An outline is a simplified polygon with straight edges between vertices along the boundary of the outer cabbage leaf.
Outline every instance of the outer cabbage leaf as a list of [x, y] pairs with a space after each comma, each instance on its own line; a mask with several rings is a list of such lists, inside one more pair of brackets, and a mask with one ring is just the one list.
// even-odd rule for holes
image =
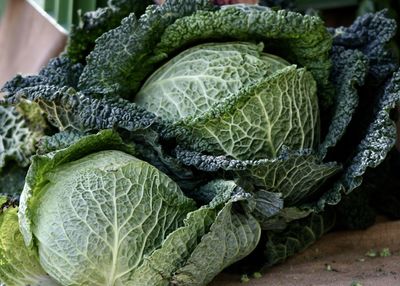
[[367, 168], [374, 168], [382, 162], [396, 142], [396, 127], [394, 121], [390, 118], [390, 113], [400, 101], [400, 71], [397, 71], [385, 88], [384, 93], [377, 105], [377, 111], [374, 119], [367, 129], [365, 137], [357, 148], [356, 153], [346, 169], [341, 181], [345, 188], [346, 192], [349, 192], [360, 185], [362, 181], [362, 176], [365, 172]]
[[17, 75], [13, 79], [9, 81], [2, 87], [2, 91], [9, 95], [13, 95], [19, 91], [31, 88], [42, 85], [55, 86], [61, 87], [66, 86], [77, 88], [78, 80], [82, 72], [83, 68], [82, 64], [73, 64], [69, 58], [65, 56], [60, 56], [60, 57], [52, 59], [49, 61], [48, 65], [41, 70], [38, 75], [27, 76]]
[[319, 123], [318, 102], [316, 96], [316, 87], [311, 75], [303, 69], [298, 69], [294, 66], [289, 66], [275, 73], [256, 85], [245, 88], [236, 96], [228, 99], [220, 104], [215, 106], [202, 117], [188, 117], [176, 123], [177, 131], [176, 137], [194, 150], [215, 155], [226, 155], [236, 159], [243, 159], [276, 158], [284, 144], [293, 149], [309, 149], [315, 146], [319, 137], [318, 130]]
[[19, 230], [18, 221], [17, 208], [11, 207], [4, 210], [3, 207], [2, 199], [0, 196], [0, 204], [1, 208], [0, 213], [0, 283], [4, 283], [5, 285], [22, 286], [30, 285], [35, 286], [54, 286], [59, 285], [58, 283], [48, 276], [41, 266], [36, 251], [25, 247], [23, 238]]
[[[331, 80], [334, 84], [336, 89], [336, 94], [334, 108], [330, 126], [324, 141], [319, 148], [322, 158], [327, 154], [328, 148], [335, 147], [349, 129], [349, 137], [355, 137], [354, 129], [363, 130], [369, 125], [364, 123], [371, 119], [367, 117], [370, 111], [364, 109], [377, 99], [368, 97], [368, 93], [372, 89], [372, 94], [380, 96], [382, 92], [378, 84], [388, 79], [395, 70], [397, 66], [393, 57], [386, 47], [388, 43], [395, 33], [395, 21], [386, 17], [384, 11], [374, 14], [367, 14], [357, 19], [350, 27], [330, 28], [329, 30], [333, 36], [332, 62], [333, 66], [331, 73]], [[357, 113], [362, 113], [355, 110], [359, 105], [359, 101], [364, 99], [366, 102], [364, 106], [358, 107], [364, 112], [364, 117], [357, 119]], [[358, 126], [352, 126], [356, 120], [363, 122]], [[335, 158], [340, 151], [330, 157]], [[354, 149], [347, 144], [345, 148]], [[365, 85], [367, 86], [360, 90]]]
[[221, 270], [235, 262], [245, 257], [253, 251], [258, 243], [261, 235], [260, 227], [256, 219], [250, 215], [246, 214], [232, 213], [232, 204], [227, 204], [218, 214], [213, 224], [210, 229], [210, 232], [203, 236], [201, 241], [183, 266], [177, 270], [173, 277], [172, 282], [178, 285], [205, 285], [210, 282]]
[[96, 45], [94, 49], [87, 58], [87, 64], [81, 77], [79, 86], [83, 90], [99, 93], [108, 93], [128, 96], [137, 91], [143, 80], [148, 74], [154, 70], [154, 64], [165, 58], [166, 55], [153, 53], [153, 49], [160, 39], [165, 29], [177, 19], [184, 16], [189, 15], [200, 9], [212, 9], [213, 7], [209, 0], [199, 0], [182, 2], [177, 0], [170, 0], [161, 5], [153, 5], [148, 7], [143, 15], [138, 20], [133, 14], [124, 19], [119, 27], [104, 34], [96, 40]]
[[324, 209], [326, 205], [335, 205], [339, 203], [343, 194], [347, 194], [351, 192], [356, 188], [360, 187], [363, 181], [363, 177], [368, 168], [375, 168], [383, 162], [390, 151], [394, 146], [397, 138], [396, 133], [396, 127], [395, 123], [391, 118], [391, 111], [395, 109], [400, 100], [400, 71], [397, 71], [393, 76], [384, 89], [384, 93], [378, 101], [372, 122], [368, 126], [363, 139], [357, 147], [352, 157], [343, 168], [343, 172], [340, 178], [334, 184], [332, 188], [325, 193], [315, 202], [309, 204], [309, 207], [315, 211], [320, 211]]
[[331, 28], [330, 31], [333, 35], [333, 42], [335, 46], [340, 46], [349, 49], [361, 51], [369, 60], [369, 67], [368, 74], [374, 79], [379, 82], [385, 81], [397, 68], [397, 64], [387, 45], [394, 36], [396, 32], [396, 20], [387, 17], [387, 11], [384, 10], [377, 13], [369, 13], [357, 18], [355, 22], [349, 27]]
[[37, 154], [43, 154], [66, 148], [75, 143], [80, 139], [86, 135], [82, 132], [76, 131], [77, 130], [73, 130], [71, 131], [62, 131], [55, 134], [51, 136], [46, 136], [42, 137], [38, 144], [38, 147]]
[[95, 40], [104, 33], [116, 27], [120, 24], [122, 19], [129, 15], [130, 13], [134, 13], [137, 18], [142, 14], [143, 14], [147, 6], [153, 4], [153, 1], [149, 0], [142, 1], [120, 0], [118, 1], [108, 1], [108, 7], [101, 7], [94, 11], [87, 12], [80, 16], [80, 21], [78, 25], [72, 26], [70, 33], [67, 49], [67, 56], [74, 62], [84, 62], [85, 58], [94, 47]]
[[287, 150], [283, 152], [275, 159], [243, 160], [244, 161], [231, 159], [225, 156], [219, 156], [205, 155], [198, 152], [190, 151], [177, 147], [176, 152], [177, 159], [185, 165], [194, 167], [201, 170], [214, 173], [223, 170], [226, 176], [239, 178], [259, 189], [264, 189], [273, 192], [282, 194], [286, 206], [296, 205], [299, 201], [303, 201], [317, 190], [328, 179], [340, 171], [340, 166], [334, 162], [326, 163], [321, 162], [318, 157], [306, 150], [298, 152], [291, 152]]
[[[320, 149], [323, 157], [326, 153], [326, 149], [333, 145], [327, 158], [338, 158], [345, 162], [343, 174], [331, 190], [324, 194], [314, 206], [318, 210], [322, 209], [325, 204], [337, 204], [341, 198], [341, 193], [349, 193], [362, 184], [362, 177], [368, 168], [374, 168], [380, 164], [394, 145], [396, 138], [396, 126], [389, 115], [399, 101], [400, 91], [398, 82], [399, 72], [393, 73], [397, 66], [386, 46], [395, 33], [395, 21], [386, 17], [384, 11], [374, 14], [367, 14], [359, 18], [348, 28], [339, 28], [330, 30], [334, 37], [334, 47], [332, 51], [333, 67], [332, 78], [336, 86], [338, 94], [336, 102], [336, 108], [329, 132]], [[361, 96], [357, 96], [356, 91], [361, 89], [354, 89], [358, 84], [364, 85], [359, 92]], [[343, 109], [341, 106], [352, 107]]]
[[64, 87], [60, 88], [55, 86], [40, 85], [32, 88], [22, 90], [14, 94], [9, 94], [6, 99], [11, 103], [17, 103], [24, 99], [27, 99], [38, 103], [40, 107], [44, 110], [48, 119], [51, 123], [62, 131], [69, 129], [85, 132], [113, 128], [122, 128], [131, 131], [148, 128], [153, 125], [159, 126], [161, 122], [155, 115], [132, 103], [120, 98], [113, 98], [102, 95], [97, 96], [81, 93], [72, 88]]
[[368, 70], [368, 60], [359, 50], [346, 50], [342, 47], [334, 46], [332, 50], [332, 61], [333, 65], [331, 73], [331, 77], [336, 89], [336, 95], [333, 107], [333, 113], [327, 133], [323, 141], [318, 147], [319, 155], [323, 158], [327, 155], [328, 149], [334, 147], [342, 137], [350, 123], [359, 102], [358, 88], [364, 85]]
[[26, 167], [30, 162], [30, 156], [35, 152], [35, 144], [40, 137], [41, 133], [31, 129], [28, 123], [22, 114], [18, 112], [15, 107], [8, 107], [0, 106], [0, 122], [2, 123], [0, 129], [0, 172], [2, 170], [8, 160], [13, 160], [22, 167]]
[[166, 239], [162, 246], [146, 259], [142, 266], [135, 272], [132, 281], [142, 285], [205, 285], [224, 268], [246, 256], [255, 248], [258, 243], [261, 231], [258, 223], [254, 217], [247, 213], [241, 214], [234, 210], [233, 206], [241, 201], [246, 201], [248, 197], [245, 193], [233, 191], [238, 187], [233, 182], [225, 181], [217, 181], [208, 185], [208, 189], [217, 188], [214, 192], [219, 194], [207, 205], [187, 215], [184, 226], [171, 233]]
[[27, 102], [21, 102], [17, 107], [9, 106], [0, 106], [0, 120], [1, 124], [0, 129], [0, 193], [10, 197], [17, 198], [22, 190], [27, 167], [30, 163], [30, 157], [36, 152], [36, 144], [42, 136], [47, 125], [42, 116], [40, 109], [34, 104]]

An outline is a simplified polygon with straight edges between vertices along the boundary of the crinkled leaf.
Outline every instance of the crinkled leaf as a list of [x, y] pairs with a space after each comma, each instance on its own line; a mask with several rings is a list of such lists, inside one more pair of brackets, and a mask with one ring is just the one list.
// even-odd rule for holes
[[211, 208], [206, 207], [194, 211], [188, 214], [188, 215], [184, 222], [184, 226], [171, 233], [165, 240], [161, 247], [144, 260], [143, 264], [133, 273], [131, 280], [140, 285], [155, 285], [153, 286], [169, 285], [173, 274], [177, 269], [181, 265], [184, 263], [196, 247], [200, 239], [208, 232], [216, 217], [216, 210]]
[[287, 158], [279, 160], [262, 160], [256, 161], [243, 170], [239, 170], [235, 172], [241, 178], [251, 182], [258, 188], [263, 188], [272, 192], [281, 193], [285, 201], [286, 206], [294, 205], [300, 201], [303, 201], [312, 194], [329, 178], [336, 174], [341, 170], [340, 166], [335, 163], [323, 163], [318, 160], [316, 156], [310, 154], [306, 155], [292, 155]]
[[209, 179], [199, 172], [184, 165], [169, 153], [161, 142], [159, 134], [154, 130], [147, 128], [148, 129], [138, 130], [134, 132], [123, 132], [119, 130], [122, 136], [126, 142], [135, 142], [136, 145], [137, 157], [151, 164], [174, 180], [186, 194], [196, 188]]
[[346, 169], [341, 181], [345, 188], [345, 192], [350, 192], [361, 184], [362, 180], [362, 176], [365, 172], [367, 168], [374, 168], [381, 163], [394, 145], [396, 141], [396, 127], [394, 121], [390, 118], [390, 113], [400, 101], [400, 71], [397, 71], [385, 88], [384, 93], [377, 105], [377, 111], [375, 114], [375, 118], [366, 131], [366, 135], [357, 148], [356, 153]]
[[359, 50], [346, 50], [342, 47], [334, 46], [332, 50], [332, 61], [333, 65], [331, 73], [331, 78], [336, 90], [336, 95], [333, 108], [333, 113], [327, 134], [318, 148], [319, 155], [323, 158], [326, 156], [329, 148], [336, 146], [338, 142], [342, 137], [348, 127], [359, 102], [358, 87], [363, 86], [368, 70], [368, 60]]
[[378, 99], [373, 114], [372, 119], [364, 133], [361, 141], [356, 147], [352, 156], [344, 166], [342, 176], [334, 184], [330, 190], [325, 193], [315, 202], [309, 204], [309, 206], [316, 211], [320, 211], [324, 209], [325, 205], [335, 205], [340, 202], [343, 193], [348, 194], [361, 185], [363, 180], [363, 176], [368, 168], [374, 168], [383, 162], [389, 152], [393, 147], [397, 139], [395, 122], [391, 118], [391, 113], [400, 101], [400, 71], [394, 73], [390, 81], [381, 89], [385, 89], [379, 99], [379, 95], [383, 92], [378, 90]]
[[237, 185], [231, 181], [215, 180], [203, 188], [215, 195], [211, 203], [187, 215], [184, 226], [171, 233], [166, 239], [162, 246], [146, 259], [142, 265], [135, 271], [132, 280], [135, 284], [146, 285], [204, 285], [211, 281], [213, 277], [230, 264], [248, 255], [256, 246], [260, 237], [260, 229], [258, 223], [251, 215], [238, 213], [233, 206], [239, 202], [246, 202], [250, 195], [239, 190]]
[[122, 0], [117, 1], [109, 1], [109, 7], [101, 7], [94, 11], [87, 12], [80, 16], [80, 23], [71, 27], [71, 28], [67, 50], [67, 56], [74, 62], [84, 62], [86, 57], [94, 47], [96, 39], [104, 33], [120, 25], [122, 19], [129, 15], [130, 13], [134, 13], [136, 17], [138, 17], [143, 14], [147, 6], [153, 4], [153, 1], [149, 0], [142, 1]]
[[104, 34], [97, 39], [95, 48], [87, 58], [87, 64], [81, 77], [79, 85], [81, 89], [98, 93], [117, 93], [121, 96], [132, 96], [138, 89], [141, 83], [154, 69], [154, 64], [165, 58], [165, 54], [155, 54], [153, 51], [155, 46], [159, 41], [166, 28], [179, 18], [191, 14], [197, 10], [202, 9], [213, 9], [209, 0], [199, 0], [182, 2], [178, 0], [170, 0], [161, 5], [153, 5], [148, 7], [143, 15], [138, 19], [132, 14], [124, 19], [119, 27]]
[[333, 35], [333, 42], [335, 46], [340, 46], [349, 49], [361, 51], [369, 59], [369, 67], [368, 74], [372, 76], [375, 80], [380, 81], [385, 80], [389, 76], [397, 69], [397, 63], [387, 47], [387, 45], [394, 36], [396, 31], [396, 21], [387, 17], [387, 11], [384, 10], [377, 13], [369, 13], [357, 18], [353, 24], [349, 27], [331, 28], [330, 31]]
[[224, 171], [231, 176], [240, 178], [260, 189], [264, 189], [272, 192], [281, 193], [285, 201], [286, 206], [294, 205], [299, 201], [303, 200], [316, 191], [329, 178], [338, 173], [341, 169], [339, 165], [333, 162], [329, 163], [324, 163], [320, 161], [318, 157], [305, 150], [298, 152], [291, 152], [287, 151], [283, 152], [275, 159], [243, 160], [236, 160], [221, 156], [204, 155], [200, 153], [177, 148], [176, 153], [177, 159], [186, 165], [208, 172], [216, 172], [220, 170]]
[[235, 182], [230, 180], [217, 179], [211, 181], [197, 189], [191, 190], [188, 195], [196, 200], [196, 202], [200, 202], [202, 204], [209, 204], [213, 207], [217, 205], [221, 204], [221, 202], [225, 202], [233, 196], [238, 195], [241, 197], [245, 197], [245, 196], [242, 190]]
[[218, 214], [208, 233], [202, 237], [201, 241], [197, 246], [188, 259], [175, 273], [172, 279], [172, 285], [205, 285], [210, 282], [223, 269], [235, 262], [245, 257], [254, 250], [259, 241], [261, 233], [260, 227], [256, 219], [248, 214], [243, 214], [232, 212], [232, 204], [228, 203]]
[[43, 154], [55, 151], [66, 148], [73, 144], [86, 135], [82, 132], [76, 130], [72, 130], [70, 131], [62, 131], [55, 134], [51, 136], [46, 136], [42, 137], [40, 141], [39, 141], [37, 153], [39, 154]]
[[256, 85], [242, 89], [238, 95], [223, 102], [213, 108], [202, 117], [188, 117], [176, 123], [177, 129], [176, 138], [197, 151], [217, 155], [226, 155], [236, 159], [246, 159], [275, 158], [280, 152], [282, 146], [286, 145], [293, 149], [306, 149], [314, 147], [319, 136], [318, 129], [319, 124], [318, 105], [316, 97], [316, 87], [311, 75], [303, 69], [298, 69], [294, 66], [289, 66], [275, 73]]
[[108, 97], [103, 95], [96, 96], [81, 93], [72, 88], [65, 87], [61, 88], [53, 86], [46, 86], [41, 85], [23, 90], [13, 95], [8, 97], [8, 101], [12, 103], [18, 102], [24, 98], [38, 103], [45, 112], [50, 122], [61, 130], [74, 129], [83, 132], [93, 131], [111, 128], [115, 127], [133, 131], [146, 128], [160, 121], [155, 115], [134, 104], [121, 98]]
[[262, 224], [262, 222], [279, 213], [283, 209], [284, 205], [284, 201], [281, 194], [263, 190], [259, 190], [253, 194], [254, 202], [254, 209], [252, 213], [258, 221]]
[[11, 106], [7, 107], [0, 105], [0, 120], [1, 124], [0, 129], [0, 172], [6, 165], [7, 161], [15, 161], [20, 167], [26, 167], [30, 162], [30, 157], [35, 151], [35, 145], [42, 135], [43, 130], [40, 128], [37, 130], [32, 129], [33, 125], [31, 125], [21, 113], [16, 108]]
[[189, 214], [185, 222], [185, 226], [172, 233], [167, 238], [161, 248], [155, 251], [136, 272], [133, 281], [142, 285], [206, 285], [224, 268], [246, 256], [253, 250], [258, 243], [261, 231], [257, 222], [251, 215], [238, 213], [233, 210], [233, 203], [229, 202], [219, 211], [207, 206]]
[[38, 75], [27, 76], [17, 75], [13, 79], [9, 81], [3, 86], [2, 91], [7, 94], [12, 95], [20, 91], [42, 85], [56, 86], [60, 87], [67, 86], [77, 88], [78, 80], [82, 72], [83, 68], [82, 64], [73, 64], [69, 58], [65, 56], [60, 56], [60, 57], [52, 59], [49, 61], [48, 65], [41, 70]]

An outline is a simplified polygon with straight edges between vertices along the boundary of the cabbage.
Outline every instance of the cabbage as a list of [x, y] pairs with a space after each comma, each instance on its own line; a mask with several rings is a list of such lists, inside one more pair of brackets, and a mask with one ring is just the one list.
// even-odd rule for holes
[[[263, 265], [270, 266], [307, 247], [332, 227], [336, 210], [341, 215], [363, 213], [360, 201], [354, 202], [349, 194], [356, 190], [365, 198], [363, 182], [386, 158], [396, 142], [396, 129], [393, 115], [400, 98], [400, 71], [387, 46], [395, 31], [396, 23], [382, 12], [361, 16], [350, 27], [326, 28], [320, 18], [285, 10], [274, 10], [258, 5], [215, 6], [208, 0], [170, 0], [159, 6], [125, 1], [110, 1], [109, 6], [83, 16], [82, 25], [74, 28], [66, 52], [54, 59], [36, 75], [15, 77], [3, 87], [8, 105], [34, 104], [52, 127], [46, 125], [37, 133], [30, 125], [30, 112], [11, 111], [12, 119], [0, 127], [1, 142], [11, 142], [0, 155], [1, 180], [12, 178], [25, 183], [19, 206], [19, 225], [28, 250], [38, 256], [44, 272], [63, 285], [205, 285], [224, 268], [240, 260], [255, 250]], [[16, 168], [2, 168], [14, 159]], [[15, 139], [19, 131], [27, 136]], [[22, 153], [14, 146], [26, 146]], [[370, 215], [358, 219], [371, 221]], [[23, 180], [28, 165], [29, 171]]]
[[[250, 213], [236, 213], [232, 206], [248, 199], [233, 182], [229, 184], [225, 182], [219, 190], [223, 196], [197, 210], [195, 202], [184, 195], [177, 184], [153, 166], [127, 153], [133, 151], [120, 142], [117, 134], [107, 131], [78, 140], [67, 148], [33, 158], [20, 203], [19, 218], [22, 233], [30, 252], [36, 253], [45, 272], [62, 285], [168, 285], [173, 281], [186, 281], [198, 285], [209, 282], [222, 269], [250, 253], [258, 243], [261, 230], [259, 224]], [[205, 248], [219, 256], [225, 252], [222, 260], [212, 255], [204, 257]], [[200, 264], [208, 268], [206, 276], [195, 266]], [[231, 244], [232, 238], [237, 243]]]

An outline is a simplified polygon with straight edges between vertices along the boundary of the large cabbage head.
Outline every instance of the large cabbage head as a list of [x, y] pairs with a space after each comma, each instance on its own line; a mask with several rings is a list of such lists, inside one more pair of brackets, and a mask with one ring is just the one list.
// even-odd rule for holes
[[296, 150], [313, 148], [319, 137], [319, 113], [316, 83], [311, 73], [304, 68], [300, 68], [277, 56], [263, 52], [263, 46], [250, 43], [222, 43], [202, 44], [186, 50], [175, 57], [155, 72], [145, 83], [134, 101], [164, 119], [184, 129], [185, 137], [196, 150], [218, 155], [227, 155], [237, 159], [276, 158], [283, 146]]

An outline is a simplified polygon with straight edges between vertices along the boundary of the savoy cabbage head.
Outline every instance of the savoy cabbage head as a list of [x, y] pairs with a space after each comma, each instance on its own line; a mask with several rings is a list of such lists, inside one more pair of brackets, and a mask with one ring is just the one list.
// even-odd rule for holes
[[[26, 178], [26, 184], [21, 196], [19, 211], [20, 228], [26, 244], [34, 254], [36, 249], [41, 265], [46, 272], [62, 285], [168, 285], [174, 281], [181, 283], [200, 285], [208, 282], [225, 267], [246, 256], [257, 246], [261, 232], [260, 225], [250, 212], [237, 212], [231, 208], [238, 204], [247, 204], [251, 197], [247, 195], [233, 182], [213, 182], [208, 188], [216, 190], [216, 195], [210, 203], [198, 209], [194, 200], [186, 197], [174, 181], [155, 167], [133, 156], [135, 152], [134, 147], [124, 145], [115, 132], [107, 130], [95, 135], [91, 135], [78, 140], [69, 147], [43, 155], [35, 156]], [[208, 269], [206, 275], [197, 267], [199, 263]], [[216, 255], [203, 255], [206, 249]]]
[[[400, 99], [400, 73], [396, 62], [386, 46], [395, 33], [396, 23], [381, 12], [360, 17], [351, 27], [326, 28], [320, 18], [284, 10], [275, 10], [256, 5], [215, 6], [208, 0], [169, 0], [162, 5], [126, 4], [131, 1], [110, 1], [109, 7], [84, 15], [81, 25], [74, 28], [66, 51], [35, 76], [16, 76], [3, 87], [8, 105], [35, 104], [47, 125], [39, 133], [23, 129], [29, 136], [15, 142], [33, 142], [27, 154], [23, 154], [22, 176], [31, 162], [19, 204], [19, 226], [28, 250], [37, 255], [44, 272], [63, 285], [205, 285], [224, 268], [245, 257], [257, 247], [264, 265], [273, 265], [311, 244], [334, 224], [330, 206], [338, 205], [343, 197], [361, 186], [365, 172], [381, 164], [396, 142], [396, 130], [392, 112]], [[0, 130], [11, 128], [17, 121], [11, 121]], [[9, 147], [4, 154], [16, 154]]]

